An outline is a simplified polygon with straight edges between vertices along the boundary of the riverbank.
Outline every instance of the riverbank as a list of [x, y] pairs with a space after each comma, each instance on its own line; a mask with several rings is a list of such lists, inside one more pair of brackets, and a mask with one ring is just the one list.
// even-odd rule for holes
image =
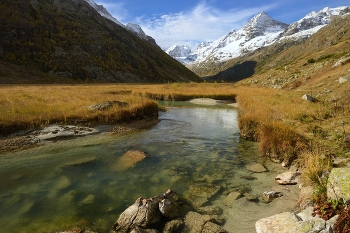
[[4, 137], [0, 138], [0, 154], [3, 153], [19, 150], [22, 150], [41, 145], [43, 143], [54, 140], [63, 140], [68, 138], [79, 137], [91, 134], [108, 133], [123, 133], [130, 132], [143, 129], [151, 126], [156, 124], [160, 121], [157, 116], [144, 119], [112, 125], [98, 126], [94, 128], [76, 125], [52, 125], [39, 129], [32, 130], [25, 132], [13, 134], [8, 137]]

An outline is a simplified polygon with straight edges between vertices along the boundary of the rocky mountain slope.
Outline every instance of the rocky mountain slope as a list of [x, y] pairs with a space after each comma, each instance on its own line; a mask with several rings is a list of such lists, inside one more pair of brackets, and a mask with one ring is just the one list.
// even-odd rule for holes
[[202, 81], [199, 77], [165, 53], [159, 47], [149, 43], [135, 35], [117, 23], [102, 16], [84, 0], [72, 0], [56, 1], [34, 0], [26, 1], [18, 0], [0, 1], [0, 52], [0, 83], [15, 83], [90, 82], [162, 82], [185, 81]]
[[155, 39], [150, 36], [146, 35], [145, 33], [139, 25], [132, 23], [128, 23], [125, 25], [121, 23], [115, 18], [111, 15], [103, 5], [99, 5], [97, 4], [92, 0], [84, 0], [88, 3], [102, 16], [110, 20], [123, 27], [124, 27], [142, 39], [143, 39], [155, 45], [157, 45]]
[[207, 80], [218, 81], [224, 80], [243, 83], [249, 85], [255, 85], [267, 87], [288, 89], [301, 88], [308, 90], [314, 90], [319, 89], [319, 94], [325, 93], [332, 94], [332, 91], [327, 92], [328, 89], [341, 87], [346, 89], [347, 84], [339, 86], [339, 78], [347, 79], [350, 74], [350, 22], [350, 14], [334, 18], [329, 24], [323, 27], [306, 40], [296, 41], [286, 39], [272, 45], [250, 53], [238, 58], [232, 59], [217, 66], [213, 69], [216, 74], [207, 78]]
[[[199, 75], [202, 76], [209, 76], [220, 72], [217, 67], [231, 59], [239, 58], [245, 55], [277, 43], [285, 43], [286, 40], [294, 44], [306, 39], [326, 25], [335, 17], [339, 15], [344, 15], [350, 12], [350, 7], [338, 7], [336, 8], [325, 8], [318, 12], [312, 12], [308, 14], [303, 18], [296, 22], [289, 25], [279, 22], [273, 19], [264, 12], [262, 12], [255, 16], [241, 29], [237, 31], [233, 30], [226, 35], [213, 42], [202, 42], [195, 51], [185, 58], [173, 56]], [[167, 50], [168, 54], [172, 54], [172, 50]]]

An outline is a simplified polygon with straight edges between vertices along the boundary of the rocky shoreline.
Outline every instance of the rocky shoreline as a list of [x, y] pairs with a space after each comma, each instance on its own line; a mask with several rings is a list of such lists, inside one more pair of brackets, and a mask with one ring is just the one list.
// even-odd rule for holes
[[104, 127], [105, 129], [101, 130], [97, 129], [99, 127], [93, 128], [84, 126], [74, 125], [64, 125], [60, 124], [47, 126], [41, 129], [37, 129], [29, 131], [22, 132], [5, 137], [0, 138], [0, 154], [3, 153], [20, 150], [26, 149], [37, 146], [48, 141], [53, 141], [92, 134], [107, 132], [108, 133], [121, 133], [130, 132], [141, 129], [149, 127], [156, 124], [161, 120], [156, 117], [133, 121], [126, 123], [122, 123], [110, 126]]

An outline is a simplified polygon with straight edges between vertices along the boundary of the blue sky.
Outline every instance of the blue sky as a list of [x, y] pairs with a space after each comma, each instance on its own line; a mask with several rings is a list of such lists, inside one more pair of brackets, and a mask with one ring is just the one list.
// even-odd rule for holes
[[241, 28], [255, 15], [263, 11], [276, 20], [289, 24], [302, 18], [312, 11], [319, 11], [325, 7], [329, 7], [346, 6], [350, 5], [350, 0], [293, 0], [238, 0], [178, 0], [174, 1], [164, 0], [95, 0], [96, 4], [101, 4], [120, 22], [124, 24], [131, 22], [141, 26], [145, 33], [153, 37], [162, 49], [166, 49], [174, 45], [187, 45], [194, 49], [203, 41], [209, 42], [217, 39], [226, 34], [233, 29], [237, 30]]

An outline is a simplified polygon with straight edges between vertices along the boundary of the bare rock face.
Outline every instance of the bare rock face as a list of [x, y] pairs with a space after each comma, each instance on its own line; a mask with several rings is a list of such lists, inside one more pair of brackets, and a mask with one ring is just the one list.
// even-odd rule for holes
[[138, 228], [145, 229], [150, 229], [160, 223], [163, 217], [171, 218], [172, 217], [176, 217], [177, 213], [179, 213], [177, 199], [177, 194], [173, 191], [169, 189], [166, 193], [152, 198], [145, 199], [141, 197], [138, 198], [133, 205], [129, 206], [120, 216], [115, 224], [112, 229], [118, 232], [128, 232], [134, 230], [137, 232]]

